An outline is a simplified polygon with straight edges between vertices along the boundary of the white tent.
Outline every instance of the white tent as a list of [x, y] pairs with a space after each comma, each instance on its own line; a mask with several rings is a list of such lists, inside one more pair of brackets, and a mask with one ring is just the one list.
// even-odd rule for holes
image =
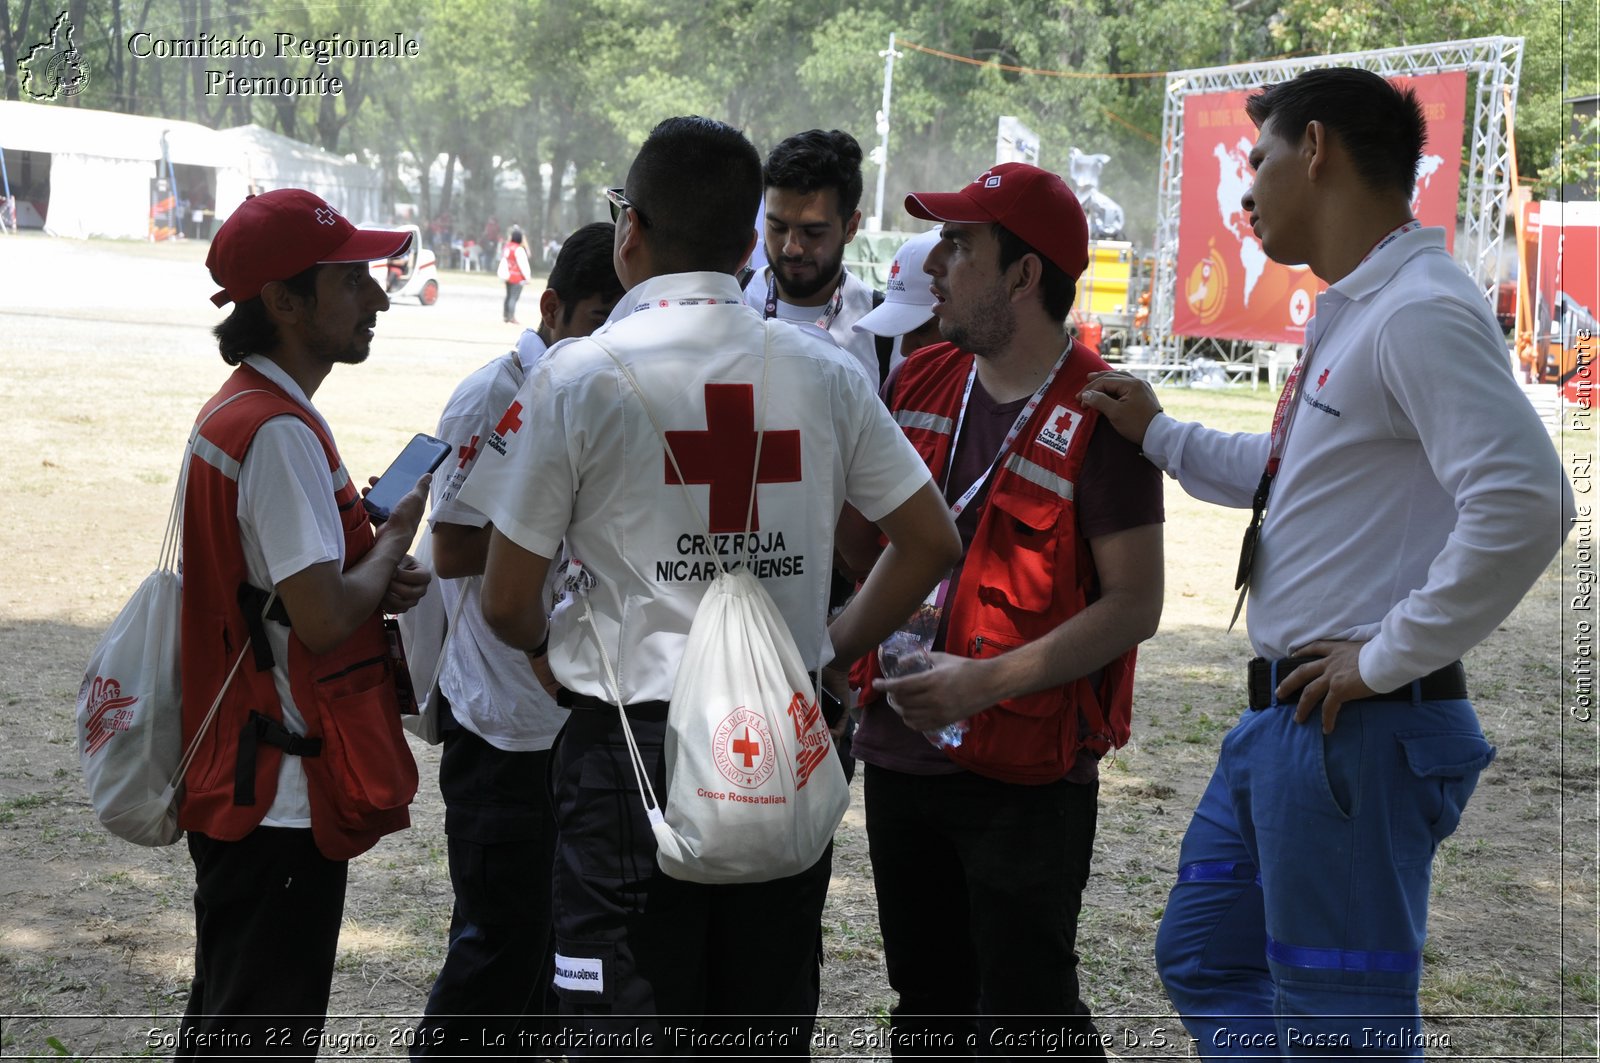
[[[252, 124], [221, 131], [215, 135], [226, 144], [235, 162], [230, 174], [218, 173], [217, 214], [220, 220], [244, 199], [252, 182], [258, 192], [283, 187], [299, 187], [315, 192], [346, 217], [357, 221], [379, 217], [382, 179], [376, 169]], [[241, 184], [224, 184], [225, 176], [229, 181], [242, 179]]]
[[0, 101], [0, 150], [50, 155], [49, 192], [44, 231], [53, 235], [75, 237], [147, 238], [150, 220], [151, 180], [158, 177], [164, 137], [168, 161], [175, 166], [196, 166], [214, 169], [215, 213], [220, 221], [250, 192], [299, 186], [316, 192], [347, 216], [358, 219], [378, 216], [381, 176], [375, 169], [253, 125], [218, 131], [190, 122], [45, 104]]

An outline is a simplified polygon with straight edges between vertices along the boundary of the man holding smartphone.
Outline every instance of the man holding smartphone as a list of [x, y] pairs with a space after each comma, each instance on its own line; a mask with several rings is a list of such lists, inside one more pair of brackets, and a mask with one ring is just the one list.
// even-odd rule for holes
[[623, 291], [612, 264], [613, 224], [602, 222], [582, 227], [563, 244], [539, 302], [540, 325], [525, 330], [516, 348], [466, 377], [448, 401], [436, 431], [458, 457], [433, 485], [432, 546], [447, 614], [456, 616], [439, 681], [445, 704], [439, 786], [445, 802], [449, 868], [455, 896], [446, 957], [427, 1002], [412, 1055], [528, 1054], [518, 1037], [524, 1017], [550, 1012], [550, 894], [556, 830], [545, 781], [550, 748], [567, 715], [541, 685], [527, 655], [504, 644], [487, 629], [478, 600], [491, 528], [488, 516], [455, 497], [482, 451], [509, 416], [522, 381], [549, 346], [571, 337], [587, 336], [607, 318]]
[[431, 574], [406, 555], [422, 516], [426, 478], [396, 504], [388, 520], [375, 532], [312, 396], [335, 364], [361, 364], [368, 356], [377, 316], [389, 303], [367, 264], [405, 252], [406, 233], [358, 230], [319, 197], [296, 188], [250, 197], [222, 224], [206, 262], [221, 288], [212, 302], [235, 307], [214, 331], [223, 360], [237, 368], [198, 416], [183, 512], [182, 682], [184, 742], [204, 735], [185, 777], [180, 816], [196, 871], [196, 965], [177, 1058], [262, 1053], [314, 1060], [328, 1003], [349, 859], [405, 826], [418, 777], [403, 735], [382, 613], [407, 611], [425, 593]]

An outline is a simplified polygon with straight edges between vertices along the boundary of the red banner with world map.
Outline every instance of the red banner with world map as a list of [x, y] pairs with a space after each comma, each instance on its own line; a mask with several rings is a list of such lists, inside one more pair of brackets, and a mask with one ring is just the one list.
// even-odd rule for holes
[[[1240, 199], [1253, 180], [1248, 158], [1257, 134], [1243, 107], [1250, 90], [1188, 95], [1184, 103], [1183, 179], [1180, 208], [1177, 284], [1172, 332], [1177, 335], [1300, 344], [1318, 293], [1326, 286], [1304, 266], [1288, 267], [1269, 260], [1255, 236]], [[1390, 80], [1415, 90], [1424, 111], [1428, 134], [1412, 203], [1414, 215], [1426, 225], [1445, 228], [1447, 245], [1453, 247], [1460, 180], [1465, 107], [1466, 72], [1453, 71]]]

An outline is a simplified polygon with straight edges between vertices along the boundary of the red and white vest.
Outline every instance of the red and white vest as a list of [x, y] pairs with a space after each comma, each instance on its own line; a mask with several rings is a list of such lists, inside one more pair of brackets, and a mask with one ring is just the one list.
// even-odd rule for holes
[[[237, 516], [239, 467], [255, 434], [268, 419], [285, 415], [299, 417], [321, 441], [336, 488], [335, 497], [343, 523], [346, 570], [370, 550], [375, 538], [358, 492], [323, 426], [283, 389], [249, 366], [240, 366], [201, 411], [184, 504], [181, 641], [184, 743], [191, 742], [251, 634], [239, 593], [249, 582]], [[418, 773], [401, 728], [394, 673], [381, 614], [374, 612], [337, 650], [315, 655], [290, 630], [287, 668], [294, 700], [307, 725], [304, 738], [316, 755], [304, 755], [314, 840], [328, 859], [347, 859], [371, 848], [382, 835], [410, 826], [408, 806], [417, 789]], [[282, 749], [243, 737], [247, 728], [259, 728], [256, 714], [281, 727], [283, 714], [270, 665], [262, 669], [254, 653], [245, 656], [185, 776], [179, 826], [222, 840], [239, 840], [261, 823], [275, 796]]]
[[[1077, 530], [1075, 487], [1098, 415], [1077, 400], [1090, 372], [1108, 368], [1092, 351], [1077, 342], [1032, 416], [992, 472], [975, 536], [966, 554], [959, 581], [947, 599], [946, 652], [975, 659], [995, 656], [1043, 637], [1085, 607], [1096, 589], [1096, 574], [1089, 546]], [[1042, 784], [1064, 777], [1083, 748], [1097, 755], [1124, 744], [1130, 733], [1135, 649], [1131, 649], [1103, 668], [1098, 685], [1083, 679], [999, 703], [970, 718], [968, 732], [961, 746], [944, 750], [952, 761], [976, 773], [1013, 783]], [[888, 404], [892, 414], [939, 482], [949, 461], [964, 388], [974, 356], [945, 343], [913, 354], [901, 368]], [[871, 655], [854, 674], [865, 681], [861, 701], [868, 703], [877, 662]]]

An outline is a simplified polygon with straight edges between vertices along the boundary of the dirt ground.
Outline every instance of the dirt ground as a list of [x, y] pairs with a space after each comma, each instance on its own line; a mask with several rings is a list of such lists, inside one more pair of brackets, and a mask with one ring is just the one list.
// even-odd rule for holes
[[[192, 971], [192, 871], [183, 846], [143, 850], [109, 836], [95, 821], [78, 770], [72, 708], [85, 661], [100, 633], [156, 559], [182, 445], [195, 410], [226, 374], [205, 330], [222, 316], [209, 306], [202, 247], [67, 243], [38, 236], [0, 237], [0, 417], [11, 441], [13, 516], [0, 529], [0, 1057], [166, 1056]], [[1437, 861], [1422, 1003], [1437, 1057], [1482, 1060], [1596, 1058], [1596, 723], [1576, 718], [1581, 681], [1592, 696], [1592, 657], [1581, 656], [1593, 614], [1572, 606], [1580, 581], [1593, 579], [1592, 543], [1574, 540], [1520, 607], [1466, 662], [1475, 702], [1499, 756]], [[1169, 486], [1165, 614], [1160, 632], [1142, 651], [1133, 740], [1104, 766], [1096, 860], [1080, 934], [1085, 995], [1124, 1059], [1182, 1059], [1195, 1054], [1155, 980], [1151, 948], [1176, 865], [1179, 840], [1225, 733], [1240, 712], [1247, 645], [1242, 628], [1226, 632], [1241, 515], [1200, 506]], [[434, 748], [414, 743], [424, 780], [409, 829], [353, 863], [324, 1058], [389, 1057], [419, 1012], [442, 954], [450, 902]], [[336, 370], [316, 397], [356, 477], [381, 470], [415, 430], [429, 430], [454, 383], [512, 343], [517, 330], [498, 321], [499, 286], [492, 277], [446, 274], [438, 306], [399, 305], [381, 319], [370, 363]], [[817, 1055], [882, 1056], [887, 991], [857, 783], [856, 800], [841, 829], [825, 926], [824, 1027], [836, 1040]], [[1164, 393], [1169, 410], [1226, 425], [1261, 428], [1271, 416], [1265, 390]], [[1572, 454], [1593, 453], [1592, 430], [1557, 438]]]

